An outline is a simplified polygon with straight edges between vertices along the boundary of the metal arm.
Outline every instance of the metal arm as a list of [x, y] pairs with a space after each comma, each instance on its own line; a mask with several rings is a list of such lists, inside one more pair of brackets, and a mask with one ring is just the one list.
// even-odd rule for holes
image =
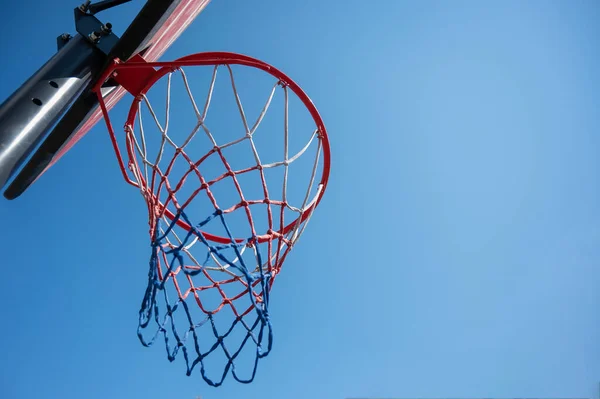
[[88, 1], [81, 6], [85, 7], [81, 11], [87, 11], [91, 16], [97, 13], [116, 6], [132, 1], [130, 0], [104, 0], [92, 4]]

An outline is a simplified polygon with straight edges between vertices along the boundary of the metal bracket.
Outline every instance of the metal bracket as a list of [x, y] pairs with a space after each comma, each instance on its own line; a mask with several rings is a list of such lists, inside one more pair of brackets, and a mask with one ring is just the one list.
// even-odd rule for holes
[[67, 33], [63, 33], [57, 37], [57, 50], [59, 50], [60, 51], [72, 38], [72, 36], [71, 35]]
[[119, 40], [119, 37], [112, 32], [112, 25], [109, 23], [104, 24], [94, 16], [83, 11], [80, 6], [74, 9], [76, 30], [82, 37], [86, 38], [87, 41], [107, 56]]
[[128, 92], [134, 96], [138, 96], [145, 87], [156, 72], [156, 69], [142, 65], [147, 63], [141, 55], [137, 54], [128, 61], [130, 63], [138, 63], [143, 64], [138, 67], [132, 68], [124, 68], [114, 73], [112, 77], [116, 83], [125, 88]]

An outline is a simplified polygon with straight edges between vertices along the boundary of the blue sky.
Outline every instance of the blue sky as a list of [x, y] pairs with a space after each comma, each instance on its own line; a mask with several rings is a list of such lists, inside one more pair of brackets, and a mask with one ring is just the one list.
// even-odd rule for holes
[[[170, 59], [200, 51], [224, 50], [244, 53], [272, 63], [297, 80], [316, 103], [329, 130], [332, 147], [332, 175], [327, 194], [302, 239], [287, 260], [270, 296], [276, 343], [270, 356], [260, 362], [255, 383], [244, 386], [230, 379], [219, 389], [208, 387], [196, 374], [186, 378], [183, 362], [168, 363], [162, 348], [143, 348], [136, 337], [137, 313], [146, 283], [148, 250], [146, 212], [137, 192], [122, 181], [105, 129], [99, 125], [19, 200], [0, 204], [3, 277], [0, 281], [0, 300], [4, 305], [0, 344], [0, 396], [7, 398], [196, 398], [487, 397], [597, 397], [600, 378], [600, 234], [599, 117], [600, 7], [596, 1], [474, 2], [345, 1], [253, 2], [214, 0], [163, 58]], [[0, 47], [3, 55], [0, 98], [4, 98], [54, 52], [56, 34], [73, 30], [71, 9], [76, 3], [23, 0], [6, 5]], [[110, 14], [116, 28], [130, 17], [137, 6], [128, 4], [121, 15]]]

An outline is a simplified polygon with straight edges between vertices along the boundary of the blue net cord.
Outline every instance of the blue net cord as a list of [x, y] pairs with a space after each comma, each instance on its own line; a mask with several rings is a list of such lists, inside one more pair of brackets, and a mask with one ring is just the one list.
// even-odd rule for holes
[[[221, 385], [230, 371], [234, 379], [243, 383], [251, 383], [255, 376], [259, 359], [268, 355], [272, 346], [273, 334], [268, 312], [269, 292], [274, 275], [270, 270], [263, 270], [259, 245], [249, 244], [257, 242], [256, 237], [251, 237], [244, 243], [236, 243], [227, 225], [222, 210], [217, 210], [205, 220], [194, 226], [190, 221], [184, 211], [180, 211], [161, 234], [161, 221], [157, 219], [152, 244], [152, 253], [149, 266], [148, 283], [139, 314], [138, 336], [143, 346], [151, 346], [162, 334], [169, 360], [173, 361], [181, 350], [185, 360], [188, 377], [199, 363], [201, 376], [209, 385], [217, 387]], [[193, 320], [190, 304], [186, 301], [194, 296], [183, 298], [180, 292], [177, 298], [170, 298], [166, 284], [176, 283], [176, 269], [192, 277], [204, 272], [203, 267], [197, 268], [186, 267], [184, 249], [196, 238], [207, 249], [207, 259], [213, 254], [232, 268], [239, 272], [239, 277], [214, 284], [243, 283], [247, 288], [246, 294], [251, 302], [251, 307], [245, 313], [238, 313], [231, 298], [224, 299], [223, 303], [231, 307], [237, 316], [231, 321], [231, 325], [227, 328], [219, 330], [215, 321], [216, 312], [203, 310], [205, 315], [204, 320]], [[232, 243], [219, 245], [215, 245], [206, 240], [200, 229], [213, 220], [221, 221]], [[239, 377], [235, 361], [247, 344], [256, 346], [250, 378]], [[211, 379], [207, 374], [205, 359], [216, 351], [222, 351], [227, 360], [219, 379]], [[178, 246], [166, 246], [165, 242], [180, 218], [192, 227]], [[247, 245], [255, 245], [258, 266], [252, 264], [252, 272], [242, 257], [241, 248]], [[226, 346], [225, 341], [236, 328], [241, 326], [245, 331], [245, 336], [233, 349]], [[215, 341], [203, 352], [201, 346], [207, 346], [207, 342], [200, 342], [198, 331], [201, 327], [211, 329]], [[187, 325], [177, 325], [174, 319], [176, 312], [184, 312]], [[162, 277], [159, 273], [162, 259], [168, 259], [168, 268]], [[224, 253], [229, 249], [235, 253], [237, 261], [229, 260]], [[144, 332], [152, 327], [156, 329], [149, 339], [145, 338]], [[160, 308], [160, 298], [164, 303], [165, 310]], [[174, 342], [170, 342], [170, 337], [174, 338]]]

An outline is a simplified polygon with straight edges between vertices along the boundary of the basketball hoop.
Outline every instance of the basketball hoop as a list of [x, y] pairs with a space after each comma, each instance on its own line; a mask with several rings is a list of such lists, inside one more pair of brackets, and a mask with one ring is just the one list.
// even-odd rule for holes
[[[139, 55], [126, 62], [116, 60], [105, 72], [95, 88], [122, 174], [126, 182], [139, 189], [148, 207], [151, 251], [148, 285], [141, 305], [138, 335], [143, 345], [150, 346], [159, 336], [163, 335], [169, 360], [173, 361], [180, 350], [184, 353], [188, 376], [199, 363], [202, 377], [209, 385], [220, 386], [230, 370], [236, 380], [249, 383], [254, 379], [258, 359], [267, 355], [272, 348], [272, 330], [269, 318], [269, 291], [288, 254], [304, 231], [327, 186], [330, 168], [330, 150], [326, 129], [314, 104], [298, 85], [279, 70], [257, 59], [233, 53], [213, 52], [195, 54], [170, 62], [145, 62]], [[225, 69], [229, 76], [238, 114], [243, 126], [237, 138], [221, 143], [216, 127], [207, 125], [218, 69]], [[252, 68], [274, 77], [270, 95], [254, 123], [248, 121], [235, 82], [233, 68]], [[283, 145], [281, 159], [264, 162], [254, 136], [270, 108], [273, 97], [283, 91]], [[126, 119], [124, 137], [115, 134], [101, 88], [108, 81], [115, 81], [133, 95], [134, 99]], [[191, 104], [196, 122], [190, 131], [178, 137], [170, 128], [172, 80], [180, 76], [186, 99]], [[310, 116], [313, 125], [302, 148], [290, 154], [289, 97], [294, 95]], [[212, 67], [212, 76], [204, 107], [199, 106], [185, 70]], [[289, 193], [292, 176], [288, 169], [302, 158], [311, 161], [302, 163], [310, 177], [298, 203], [293, 203]], [[166, 86], [165, 121], [161, 123], [147, 93], [159, 83]], [[207, 359], [218, 351], [224, 357], [223, 373], [211, 379], [205, 370]], [[235, 203], [225, 208], [215, 192], [220, 184], [232, 184]], [[236, 365], [249, 345], [251, 349], [251, 374], [242, 378]], [[246, 148], [251, 161], [241, 168], [235, 167], [228, 153]], [[260, 182], [251, 195], [239, 181], [251, 174], [258, 176]], [[223, 166], [223, 172], [212, 178], [207, 177], [206, 164], [214, 161]], [[282, 171], [281, 185], [275, 190], [267, 174], [276, 169]], [[200, 332], [202, 326], [213, 336], [208, 344]], [[223, 326], [217, 316], [227, 312], [228, 323]], [[266, 217], [258, 220], [257, 208], [266, 209]], [[202, 151], [196, 141], [210, 144]], [[149, 137], [148, 125], [158, 133]], [[213, 295], [212, 303], [202, 295]], [[203, 215], [195, 215], [202, 207]], [[207, 200], [208, 207], [199, 204]]]

